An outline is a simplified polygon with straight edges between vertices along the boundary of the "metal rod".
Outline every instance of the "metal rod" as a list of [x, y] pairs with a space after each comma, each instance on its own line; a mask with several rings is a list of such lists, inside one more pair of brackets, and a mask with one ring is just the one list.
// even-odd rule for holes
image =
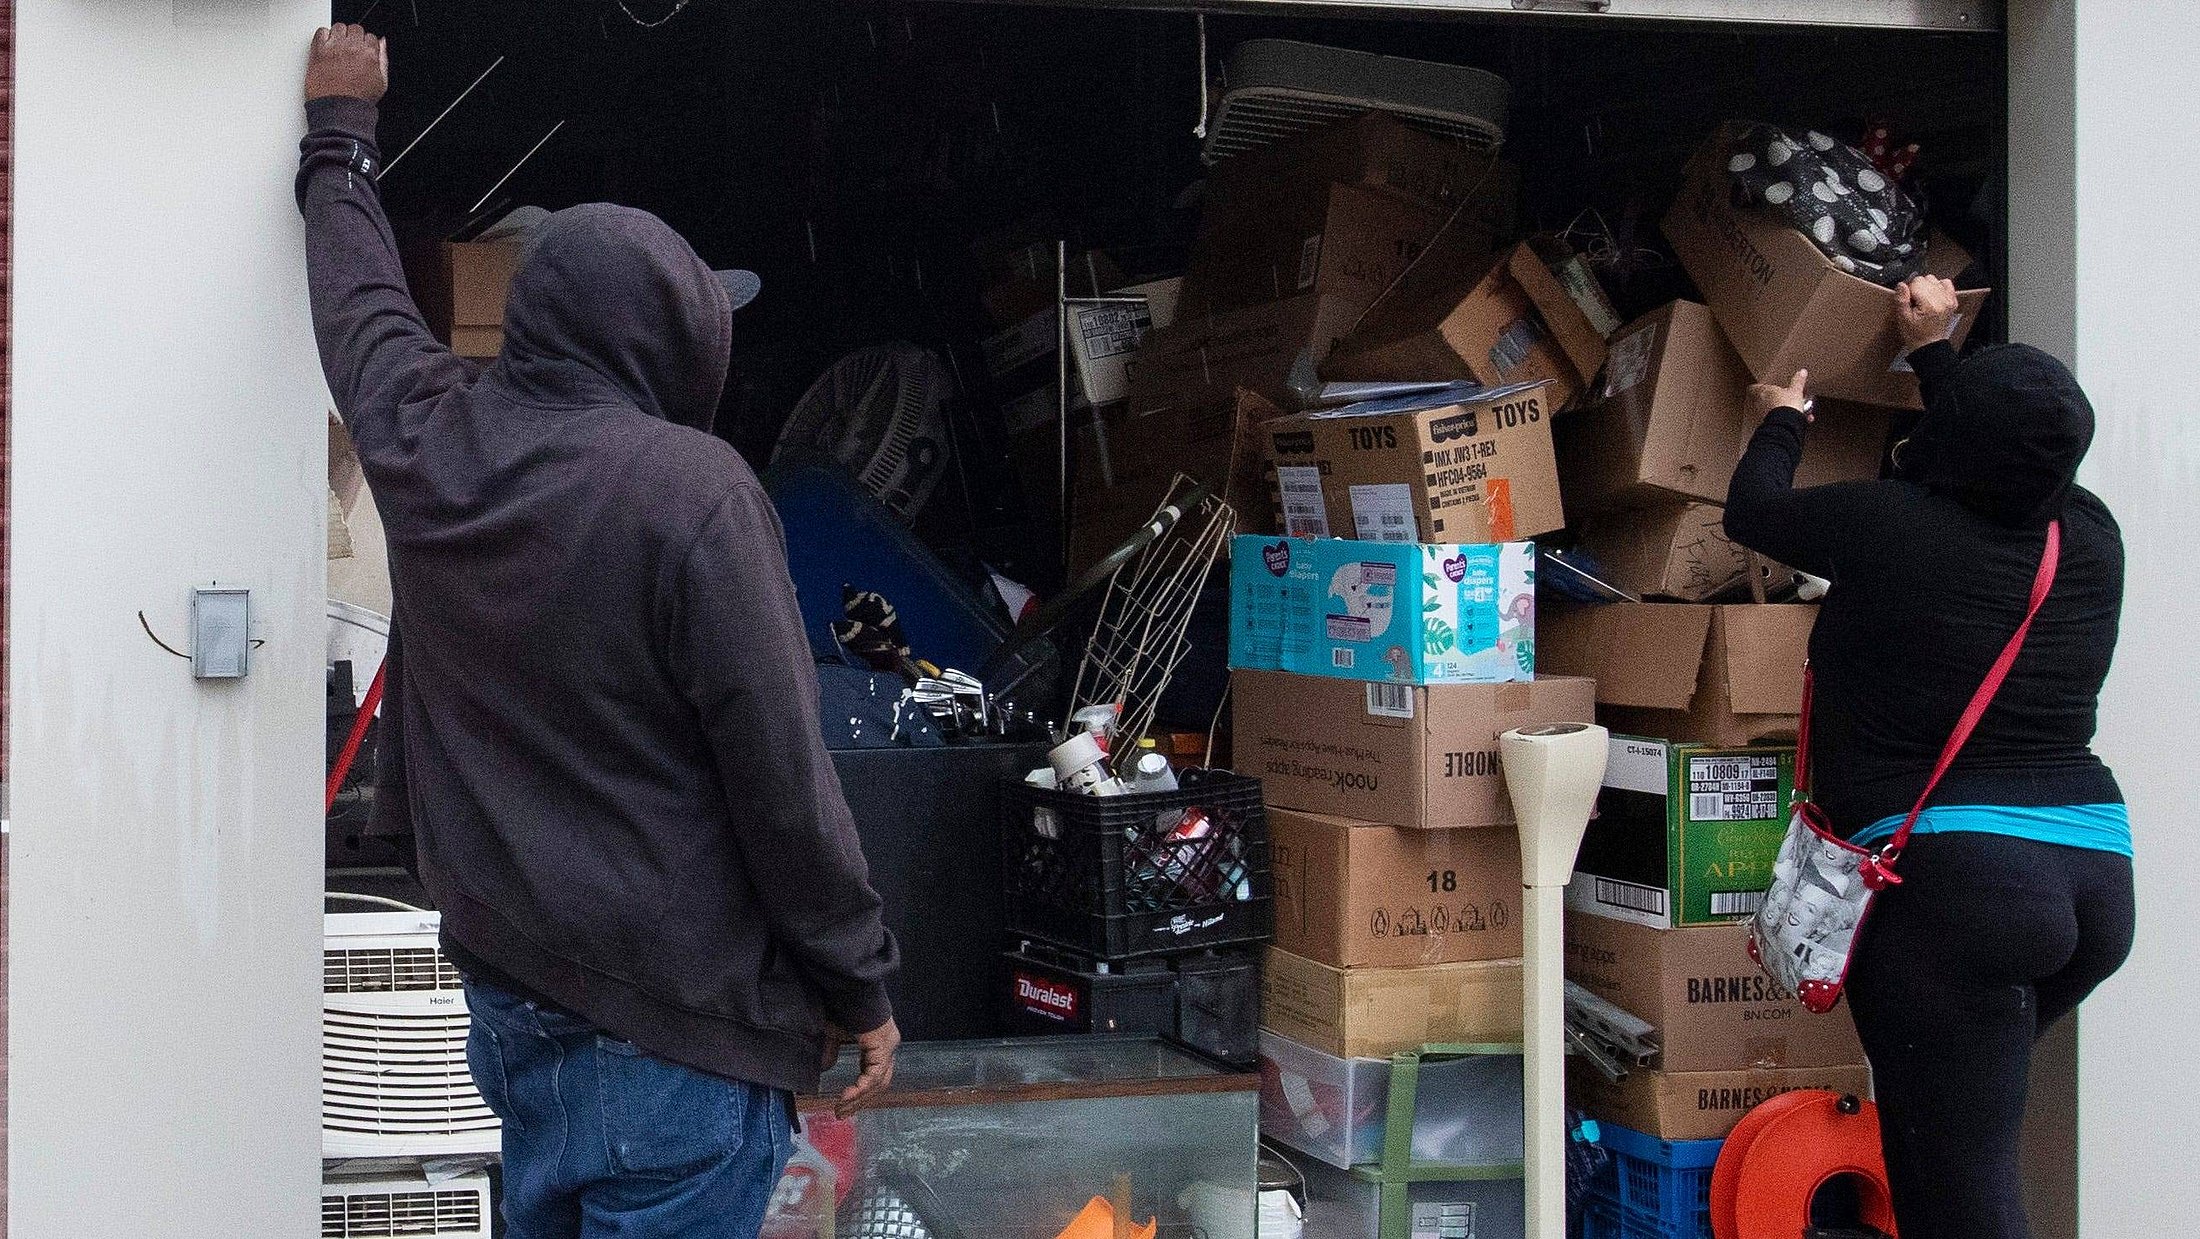
[[1209, 70], [1209, 45], [1206, 13], [1196, 14], [1200, 116], [1193, 130], [1194, 137], [1204, 141], [1208, 135], [1208, 125], [1211, 108]]
[[504, 185], [546, 144], [568, 121], [561, 119], [509, 170], [468, 210], [467, 214], [471, 216], [487, 204]]
[[1056, 243], [1057, 378], [1058, 444], [1058, 515], [1061, 564], [1065, 583], [1071, 578], [1072, 564], [1071, 523], [1072, 516], [1071, 471], [1072, 434], [1070, 421], [1069, 362], [1070, 334], [1067, 274], [1068, 248], [1066, 238]]
[[1129, 295], [1127, 296], [1084, 296], [1063, 298], [1064, 304], [1082, 307], [1113, 305], [1145, 305], [1151, 299], [1144, 295]]
[[456, 97], [392, 159], [385, 164], [383, 171], [385, 177], [426, 137], [497, 68], [503, 63], [506, 57], [501, 55], [483, 71], [472, 83]]

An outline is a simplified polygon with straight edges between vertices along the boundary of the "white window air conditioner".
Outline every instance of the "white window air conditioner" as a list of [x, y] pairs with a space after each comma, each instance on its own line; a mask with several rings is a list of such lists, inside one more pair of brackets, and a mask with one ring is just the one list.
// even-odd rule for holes
[[320, 1239], [490, 1239], [492, 1222], [491, 1190], [488, 1175], [478, 1171], [433, 1184], [418, 1172], [409, 1174], [330, 1178], [323, 1183]]
[[325, 925], [322, 1071], [323, 1158], [432, 1157], [498, 1153], [500, 1124], [473, 1084], [465, 1058], [469, 1016], [459, 974], [438, 948], [439, 914], [414, 910], [326, 914]]

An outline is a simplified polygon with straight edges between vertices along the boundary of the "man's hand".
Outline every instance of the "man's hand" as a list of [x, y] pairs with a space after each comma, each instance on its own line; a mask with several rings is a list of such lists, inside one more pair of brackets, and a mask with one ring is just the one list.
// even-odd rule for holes
[[852, 1040], [860, 1052], [860, 1073], [855, 1082], [842, 1092], [835, 1104], [835, 1113], [844, 1118], [861, 1108], [886, 1090], [893, 1078], [895, 1053], [902, 1040], [896, 1022], [891, 1019], [870, 1032], [852, 1036], [837, 1028], [828, 1028], [824, 1066], [830, 1068], [838, 1059], [843, 1045]]
[[1791, 408], [1804, 413], [1807, 420], [1815, 421], [1807, 392], [1808, 370], [1799, 370], [1787, 385], [1755, 384], [1748, 389], [1746, 403], [1750, 422], [1759, 422], [1774, 409]]
[[312, 38], [304, 89], [306, 101], [329, 97], [348, 97], [378, 103], [388, 87], [387, 41], [367, 32], [363, 26], [339, 24], [318, 31]]
[[1957, 290], [1951, 280], [1921, 275], [1906, 282], [1898, 288], [1897, 325], [1905, 355], [1925, 346], [1949, 339], [1953, 334], [1958, 308]]

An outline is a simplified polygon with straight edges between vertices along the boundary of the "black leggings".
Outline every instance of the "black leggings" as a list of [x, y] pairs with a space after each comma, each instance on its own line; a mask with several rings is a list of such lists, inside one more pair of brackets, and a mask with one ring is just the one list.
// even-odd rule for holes
[[1878, 897], [1856, 948], [1846, 993], [1871, 1066], [1897, 1220], [1903, 1239], [2025, 1239], [2027, 1229], [2021, 1198], [2019, 1149], [2032, 1047], [2039, 1034], [2071, 1011], [2126, 959], [2135, 932], [2132, 863], [2122, 856], [1976, 832], [1915, 837], [1899, 866], [1903, 882]]

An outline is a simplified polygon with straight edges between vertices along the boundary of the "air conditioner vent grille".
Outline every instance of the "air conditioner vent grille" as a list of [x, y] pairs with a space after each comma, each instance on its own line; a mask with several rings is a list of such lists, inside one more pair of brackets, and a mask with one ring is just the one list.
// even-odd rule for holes
[[331, 994], [405, 992], [461, 989], [463, 980], [455, 967], [433, 946], [418, 947], [333, 949], [324, 951], [324, 992]]
[[477, 1191], [375, 1191], [341, 1195], [323, 1195], [321, 1239], [400, 1239], [417, 1236], [480, 1236], [489, 1233], [484, 1223], [482, 1194]]

